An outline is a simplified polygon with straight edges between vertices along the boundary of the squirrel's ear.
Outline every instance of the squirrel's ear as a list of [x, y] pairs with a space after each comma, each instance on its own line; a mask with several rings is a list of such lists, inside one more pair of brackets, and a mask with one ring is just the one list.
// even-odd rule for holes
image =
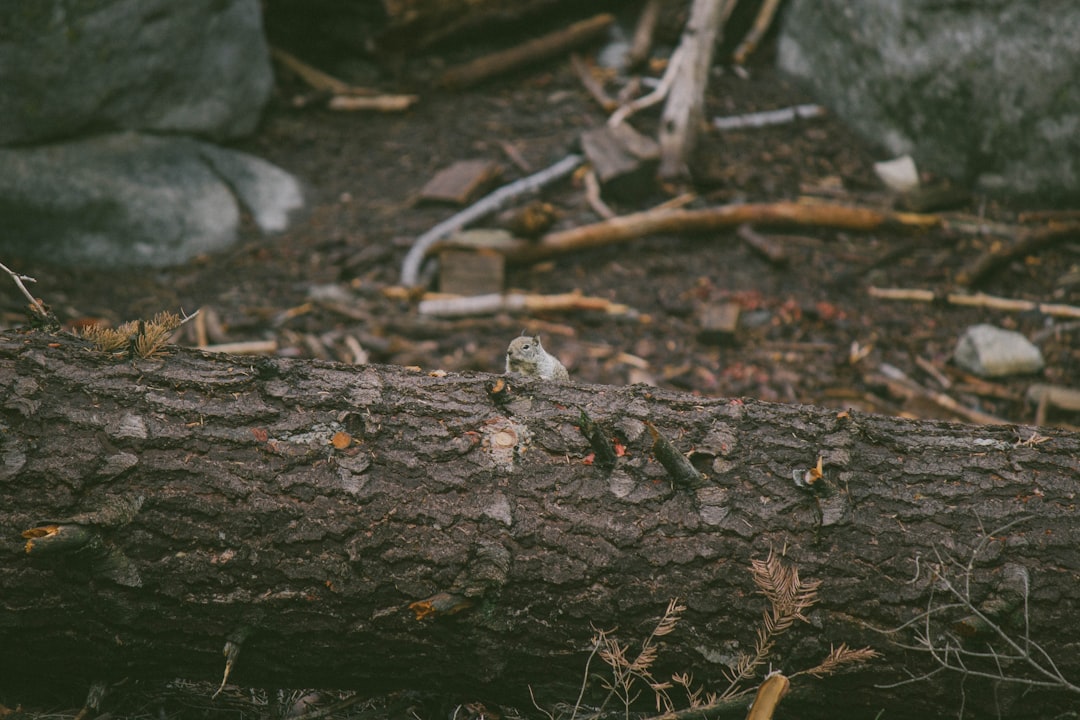
[[538, 344], [542, 344], [540, 342], [540, 336], [538, 333], [537, 335], [533, 336], [533, 340]]

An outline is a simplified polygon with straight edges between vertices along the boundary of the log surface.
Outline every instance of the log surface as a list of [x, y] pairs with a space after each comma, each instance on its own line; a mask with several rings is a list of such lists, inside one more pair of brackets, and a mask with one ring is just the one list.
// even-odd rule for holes
[[[639, 643], [673, 596], [689, 608], [676, 632], [664, 638], [661, 667], [722, 688], [721, 668], [751, 648], [764, 601], [751, 583], [748, 562], [776, 549], [807, 578], [822, 579], [821, 602], [785, 638], [770, 661], [789, 672], [817, 664], [834, 644], [872, 645], [886, 657], [855, 675], [822, 681], [800, 717], [832, 716], [838, 694], [909, 718], [959, 705], [959, 679], [945, 672], [922, 684], [887, 691], [872, 687], [934, 668], [924, 654], [897, 649], [876, 628], [896, 627], [925, 610], [935, 591], [930, 567], [936, 551], [966, 562], [975, 545], [984, 544], [972, 581], [976, 601], [1000, 595], [1005, 569], [1022, 567], [1030, 579], [1030, 629], [1068, 676], [1080, 677], [1080, 637], [1072, 630], [1080, 601], [1077, 507], [1080, 436], [1048, 429], [1041, 444], [1016, 443], [1032, 429], [918, 422], [811, 407], [692, 396], [648, 388], [552, 384], [511, 377], [503, 394], [489, 392], [500, 377], [481, 373], [437, 377], [403, 368], [213, 355], [173, 347], [157, 360], [116, 359], [68, 336], [9, 331], [0, 335], [0, 598], [0, 690], [126, 677], [220, 680], [226, 640], [243, 645], [231, 681], [281, 687], [439, 688], [526, 703], [530, 684], [542, 704], [574, 701], [595, 624]], [[676, 484], [658, 459], [646, 422], [656, 427], [705, 477], [696, 491]], [[1006, 689], [973, 698], [980, 681], [967, 681], [967, 705], [1004, 702], [1013, 717], [1036, 716], [1047, 707]], [[582, 409], [620, 449], [614, 467], [603, 467], [580, 430]], [[821, 456], [826, 492], [798, 487], [792, 477], [814, 466]], [[986, 542], [987, 531], [1017, 523]]]

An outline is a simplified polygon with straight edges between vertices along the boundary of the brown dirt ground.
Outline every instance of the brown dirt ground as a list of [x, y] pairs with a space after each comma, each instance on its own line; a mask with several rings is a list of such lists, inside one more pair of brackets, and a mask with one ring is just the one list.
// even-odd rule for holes
[[[769, 263], [731, 233], [654, 237], [508, 269], [507, 287], [538, 293], [580, 292], [631, 306], [637, 316], [621, 317], [588, 312], [441, 320], [420, 317], [415, 303], [384, 292], [396, 284], [402, 260], [412, 240], [454, 211], [416, 203], [417, 192], [434, 173], [459, 159], [493, 159], [503, 164], [507, 181], [524, 175], [503, 149], [511, 145], [536, 170], [570, 152], [582, 130], [602, 125], [606, 116], [582, 89], [568, 62], [554, 61], [462, 92], [423, 90], [421, 103], [405, 114], [353, 114], [291, 107], [290, 99], [302, 88], [283, 78], [258, 134], [236, 145], [290, 171], [306, 183], [309, 208], [287, 232], [269, 239], [250, 231], [234, 250], [163, 270], [90, 271], [52, 267], [11, 258], [11, 265], [39, 280], [34, 289], [68, 323], [96, 317], [114, 324], [165, 310], [213, 309], [228, 341], [275, 339], [286, 356], [350, 359], [346, 336], [357, 339], [373, 362], [420, 366], [426, 370], [501, 372], [506, 344], [523, 330], [540, 333], [577, 382], [615, 384], [643, 381], [707, 396], [740, 396], [923, 417], [958, 418], [930, 403], [899, 398], [879, 376], [882, 362], [895, 366], [930, 390], [945, 389], [924, 369], [927, 362], [953, 384], [947, 391], [959, 403], [1019, 423], [1031, 423], [1035, 412], [1022, 398], [1033, 380], [1080, 387], [1080, 353], [1075, 342], [1077, 327], [1034, 312], [1015, 314], [985, 309], [879, 301], [866, 294], [869, 285], [951, 290], [955, 273], [990, 245], [991, 239], [936, 231], [851, 233], [805, 228], [774, 235], [791, 258], [783, 267]], [[840, 180], [848, 202], [879, 204], [883, 197], [870, 165], [883, 158], [831, 116], [790, 125], [705, 137], [698, 155], [712, 171], [712, 181], [695, 187], [663, 187], [634, 205], [614, 205], [620, 213], [644, 209], [691, 188], [700, 194], [694, 206], [791, 199]], [[1040, 376], [979, 383], [952, 365], [950, 357], [958, 336], [968, 326], [985, 321], [1038, 337], [1048, 366]], [[1080, 243], [1065, 241], [999, 269], [976, 288], [994, 295], [1080, 305]], [[773, 69], [768, 47], [751, 64], [747, 80], [729, 71], [715, 73], [708, 91], [709, 116], [736, 114], [812, 101]], [[742, 307], [741, 328], [728, 344], [712, 344], [701, 339], [699, 308], [728, 299]], [[560, 211], [559, 228], [596, 222], [578, 182], [564, 181], [544, 194]], [[977, 197], [957, 210], [1011, 222], [1022, 208]], [[19, 325], [21, 300], [13, 291], [0, 296], [0, 325]], [[313, 289], [337, 288], [350, 316], [311, 299]], [[643, 131], [654, 132], [658, 111], [648, 111], [633, 121]], [[1052, 420], [1079, 425], [1080, 418], [1060, 411]], [[429, 69], [443, 60], [431, 55], [416, 62]], [[407, 73], [394, 90], [410, 89]]]

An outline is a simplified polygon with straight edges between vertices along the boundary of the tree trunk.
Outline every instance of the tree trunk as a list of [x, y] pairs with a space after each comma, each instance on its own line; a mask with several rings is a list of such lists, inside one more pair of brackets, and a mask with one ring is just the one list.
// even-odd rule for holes
[[[672, 597], [689, 608], [674, 632], [663, 637], [654, 677], [689, 671], [709, 689], [724, 689], [721, 670], [751, 648], [765, 603], [749, 572], [749, 562], [776, 550], [806, 578], [821, 579], [820, 600], [779, 642], [766, 663], [789, 674], [820, 663], [832, 645], [873, 646], [883, 657], [844, 677], [793, 679], [799, 717], [843, 717], [839, 702], [863, 719], [886, 707], [889, 717], [939, 716], [956, 711], [964, 691], [968, 710], [1002, 707], [1011, 718], [1044, 716], [1078, 697], [1040, 687], [1021, 698], [1022, 687], [944, 672], [912, 686], [875, 688], [936, 667], [928, 653], [898, 648], [926, 627], [921, 621], [892, 635], [882, 633], [952, 601], [933, 571], [961, 586], [971, 556], [971, 600], [992, 621], [1022, 639], [1022, 585], [1029, 588], [1030, 639], [1042, 645], [1068, 679], [1080, 680], [1080, 634], [1074, 630], [1080, 596], [1077, 514], [1080, 436], [1049, 429], [1043, 442], [1031, 429], [918, 422], [811, 407], [692, 396], [640, 386], [588, 386], [506, 378], [480, 373], [439, 376], [402, 368], [209, 355], [173, 347], [158, 359], [118, 359], [69, 336], [0, 332], [0, 554], [0, 690], [77, 687], [97, 679], [181, 677], [220, 681], [225, 642], [241, 648], [229, 681], [250, 685], [287, 687], [422, 688], [527, 705], [530, 685], [541, 705], [575, 701], [595, 628], [617, 627], [622, 640], [638, 648]], [[984, 625], [939, 625], [936, 612], [931, 633], [972, 630], [976, 649], [986, 650]]]

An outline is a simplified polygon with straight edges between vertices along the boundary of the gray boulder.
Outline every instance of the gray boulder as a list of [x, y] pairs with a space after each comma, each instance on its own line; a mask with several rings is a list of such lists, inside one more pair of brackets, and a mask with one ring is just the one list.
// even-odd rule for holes
[[1080, 16], [1080, 2], [1066, 0], [791, 0], [784, 21], [778, 50], [780, 68], [806, 84], [817, 97], [851, 127], [891, 155], [913, 154], [920, 167], [959, 181], [1010, 194], [1063, 198], [1080, 191]]
[[188, 133], [221, 139], [252, 132], [272, 89], [272, 70], [264, 34], [259, 0], [96, 0], [87, 3], [64, 0], [0, 0], [0, 145], [23, 144], [66, 138], [86, 133], [125, 129]]
[[302, 206], [301, 186], [292, 176], [264, 160], [191, 139], [146, 136], [135, 133], [120, 133], [80, 141], [32, 148], [0, 148], [0, 254], [34, 257], [54, 262], [107, 267], [140, 265], [164, 266], [183, 262], [196, 255], [224, 249], [236, 241], [243, 206], [264, 233], [284, 230], [290, 212]]

